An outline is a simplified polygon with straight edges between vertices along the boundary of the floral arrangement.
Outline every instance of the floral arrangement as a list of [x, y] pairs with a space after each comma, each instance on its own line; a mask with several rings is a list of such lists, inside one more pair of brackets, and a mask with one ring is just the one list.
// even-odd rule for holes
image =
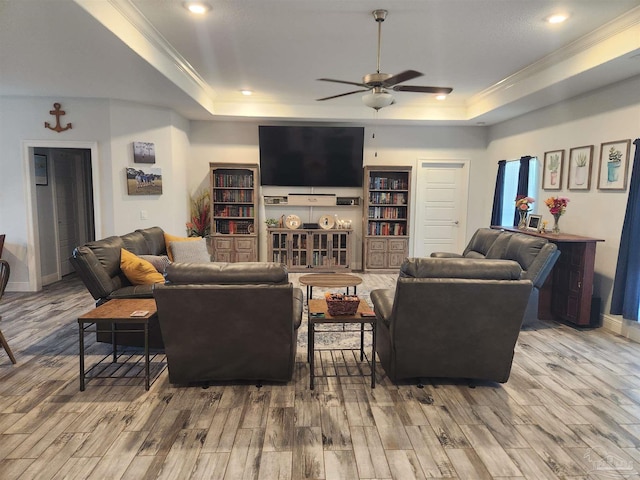
[[187, 233], [189, 237], [204, 237], [209, 235], [211, 231], [211, 208], [210, 195], [208, 189], [204, 189], [191, 198], [191, 219], [186, 225]]
[[532, 198], [527, 196], [522, 195], [518, 195], [515, 200], [515, 205], [517, 210], [521, 212], [528, 212], [531, 210], [530, 205], [536, 201]]
[[547, 207], [548, 207], [550, 212], [554, 217], [564, 214], [568, 203], [569, 199], [565, 197], [550, 197], [544, 201]]

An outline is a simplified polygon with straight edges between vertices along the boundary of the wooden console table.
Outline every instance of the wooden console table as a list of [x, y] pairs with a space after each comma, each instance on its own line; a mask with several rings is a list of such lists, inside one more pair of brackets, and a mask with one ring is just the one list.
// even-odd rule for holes
[[549, 241], [556, 244], [561, 254], [551, 273], [540, 291], [538, 310], [538, 317], [541, 319], [565, 321], [580, 326], [593, 326], [598, 319], [593, 319], [591, 314], [596, 244], [605, 240], [563, 233], [558, 234], [540, 233], [533, 231], [521, 230], [514, 227], [492, 226], [491, 228], [545, 238]]

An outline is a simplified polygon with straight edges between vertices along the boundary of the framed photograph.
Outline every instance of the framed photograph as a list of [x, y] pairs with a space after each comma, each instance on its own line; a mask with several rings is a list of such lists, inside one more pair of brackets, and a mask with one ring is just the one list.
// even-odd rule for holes
[[603, 190], [626, 190], [627, 177], [628, 171], [630, 144], [631, 140], [620, 140], [620, 141], [601, 143], [600, 159], [598, 175], [598, 189]]
[[34, 154], [34, 162], [35, 180], [35, 184], [38, 185], [44, 186], [48, 185], [48, 175], [47, 156], [44, 155]]
[[155, 164], [155, 148], [154, 143], [146, 142], [133, 142], [134, 159], [134, 163], [138, 163]]
[[542, 224], [542, 215], [532, 214], [530, 214], [527, 219], [526, 229], [528, 230], [535, 231], [540, 231]]
[[593, 154], [594, 145], [577, 147], [570, 149], [569, 158], [569, 166], [568, 171], [567, 188], [570, 190], [590, 190], [590, 186]]
[[129, 167], [126, 170], [127, 191], [129, 195], [158, 195], [162, 194], [162, 176], [160, 168], [142, 168], [138, 169]]
[[545, 190], [560, 190], [562, 181], [562, 172], [564, 156], [564, 150], [553, 151], [545, 152], [544, 157], [543, 169], [542, 188]]

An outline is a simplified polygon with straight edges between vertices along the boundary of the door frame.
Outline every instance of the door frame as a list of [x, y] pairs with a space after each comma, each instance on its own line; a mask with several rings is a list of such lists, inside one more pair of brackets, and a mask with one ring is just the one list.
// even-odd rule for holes
[[411, 255], [414, 255], [417, 238], [416, 232], [418, 231], [418, 202], [420, 198], [420, 182], [422, 165], [426, 163], [432, 166], [442, 165], [449, 168], [455, 165], [462, 165], [462, 171], [464, 188], [463, 189], [461, 203], [463, 207], [463, 214], [459, 225], [462, 242], [462, 245], [465, 245], [467, 227], [469, 178], [470, 163], [470, 159], [458, 159], [418, 158], [414, 169], [415, 173], [412, 188], [415, 193], [413, 200], [414, 207], [411, 216], [411, 232], [409, 249]]
[[24, 140], [22, 144], [23, 150], [23, 176], [26, 180], [25, 185], [26, 220], [27, 238], [27, 259], [29, 291], [38, 291], [42, 290], [40, 247], [37, 217], [37, 205], [35, 185], [35, 171], [32, 159], [35, 148], [86, 149], [91, 151], [91, 158], [94, 226], [96, 238], [102, 238], [101, 203], [98, 146], [98, 142], [84, 141], [29, 140]]

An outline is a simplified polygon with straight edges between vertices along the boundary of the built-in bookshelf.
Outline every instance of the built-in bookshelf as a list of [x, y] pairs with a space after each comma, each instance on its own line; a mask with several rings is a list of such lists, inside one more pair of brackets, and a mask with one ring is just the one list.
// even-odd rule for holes
[[258, 187], [258, 165], [238, 164], [210, 163], [210, 176], [212, 207], [212, 226], [211, 230], [214, 261], [226, 262], [258, 261], [258, 221], [257, 217]]
[[365, 166], [364, 191], [365, 202], [363, 231], [364, 235], [363, 266], [365, 270], [397, 269], [408, 254], [409, 216], [409, 207], [411, 191], [411, 167], [383, 166]]

